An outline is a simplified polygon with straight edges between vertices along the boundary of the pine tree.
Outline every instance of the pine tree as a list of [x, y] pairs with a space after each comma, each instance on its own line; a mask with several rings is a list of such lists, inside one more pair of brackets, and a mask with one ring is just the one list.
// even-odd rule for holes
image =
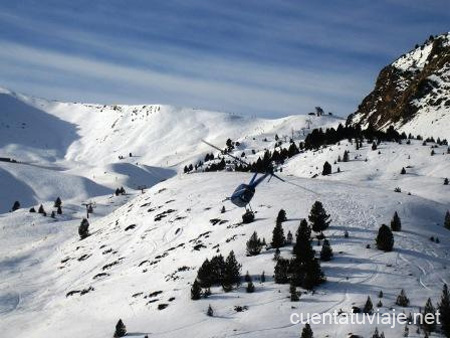
[[311, 234], [311, 230], [306, 220], [302, 220], [297, 231], [296, 236], [296, 242], [293, 249], [293, 252], [297, 260], [303, 263], [311, 261], [314, 257], [314, 250], [312, 249], [310, 236]]
[[372, 338], [380, 338], [380, 335], [377, 327], [376, 327], [374, 332], [372, 336]]
[[291, 232], [292, 231], [288, 231], [288, 233], [286, 237], [286, 242], [285, 244], [287, 245], [291, 245], [293, 241], [293, 236]]
[[284, 209], [280, 209], [280, 210], [277, 216], [276, 222], [279, 223], [285, 222], [287, 220], [286, 213]]
[[207, 258], [202, 264], [197, 273], [197, 279], [196, 279], [201, 287], [206, 288], [207, 288], [211, 287], [213, 283], [212, 280], [213, 275], [212, 274], [211, 264], [209, 260]]
[[127, 333], [126, 327], [120, 318], [118, 322], [116, 325], [114, 336], [114, 338], [122, 337], [126, 335]]
[[304, 278], [301, 284], [303, 288], [311, 290], [312, 289], [316, 286], [322, 283], [325, 279], [324, 280], [324, 275], [321, 269], [319, 261], [315, 258], [313, 260], [304, 264]]
[[343, 160], [343, 162], [348, 162], [349, 160], [349, 151], [345, 150], [347, 151], [344, 151]]
[[38, 210], [38, 213], [43, 214], [45, 214], [45, 211], [43, 205], [41, 204]]
[[320, 254], [320, 259], [323, 261], [329, 261], [331, 260], [333, 256], [333, 252], [330, 244], [328, 240], [326, 238], [323, 243], [322, 248]]
[[406, 169], [403, 167], [401, 170], [400, 174], [404, 175], [405, 173], [406, 175]]
[[377, 150], [377, 143], [374, 141], [372, 144], [372, 149], [373, 151]]
[[330, 221], [329, 219], [330, 215], [327, 215], [325, 210], [321, 202], [320, 201], [316, 201], [313, 205], [311, 209], [310, 214], [308, 218], [312, 225], [312, 230], [316, 232], [324, 231], [325, 230], [329, 227]]
[[246, 245], [247, 256], [253, 256], [257, 255], [261, 252], [263, 245], [261, 240], [259, 239], [257, 234], [256, 231], [255, 231], [247, 242]]
[[450, 337], [450, 294], [448, 289], [447, 284], [444, 284], [442, 293], [440, 301], [438, 305], [439, 310], [440, 314], [440, 321], [442, 325], [442, 329], [446, 336], [446, 337]]
[[214, 311], [210, 304], [209, 304], [206, 314], [208, 315], [206, 316], [213, 317], [214, 315]]
[[196, 278], [191, 288], [191, 299], [194, 300], [198, 300], [201, 298], [202, 294], [202, 289], [199, 282], [198, 282]]
[[83, 218], [78, 229], [78, 233], [80, 237], [81, 241], [82, 240], [89, 236], [89, 223], [87, 219], [85, 218]]
[[283, 231], [282, 223], [280, 222], [276, 222], [276, 224], [273, 230], [273, 233], [271, 245], [274, 248], [279, 248], [284, 246], [285, 242], [284, 229]]
[[57, 208], [61, 206], [62, 205], [62, 201], [61, 201], [60, 197], [57, 197], [57, 198], [54, 203], [54, 207]]
[[20, 207], [20, 203], [19, 201], [15, 201], [12, 207], [11, 211], [13, 211], [13, 212], [19, 209]]
[[397, 212], [395, 212], [390, 224], [392, 232], [393, 231], [401, 231], [401, 222], [400, 217], [399, 217]]
[[400, 306], [405, 307], [409, 306], [410, 301], [409, 300], [403, 288], [400, 293], [397, 297], [396, 301], [396, 305]]
[[280, 257], [277, 261], [277, 262], [274, 269], [274, 279], [275, 283], [280, 284], [284, 284], [288, 282], [289, 281], [288, 277], [289, 261], [286, 259]]
[[444, 185], [449, 185], [449, 179], [448, 178], [444, 178]]
[[260, 282], [263, 283], [266, 281], [265, 272], [264, 270], [261, 274], [260, 278]]
[[323, 168], [322, 175], [324, 176], [332, 174], [332, 168], [331, 164], [327, 161], [326, 161], [323, 166]]
[[62, 213], [62, 208], [60, 205], [57, 209], [57, 214], [61, 215]]
[[445, 217], [444, 222], [444, 226], [445, 228], [450, 230], [450, 211], [447, 211]]
[[233, 288], [233, 286], [240, 286], [240, 276], [241, 264], [238, 263], [235, 257], [234, 251], [231, 251], [228, 256], [225, 262], [224, 277], [223, 275], [222, 286], [224, 291], [227, 292], [231, 291]]
[[299, 296], [296, 287], [295, 282], [292, 280], [291, 279], [290, 286], [290, 300], [293, 302], [299, 301]]
[[273, 259], [274, 261], [278, 261], [280, 258], [280, 252], [279, 248], [276, 248]]
[[392, 251], [394, 243], [394, 238], [392, 233], [390, 229], [384, 223], [379, 229], [378, 235], [376, 239], [376, 244], [378, 249], [381, 250], [388, 252], [388, 251]]
[[225, 268], [225, 261], [222, 255], [220, 253], [219, 255], [213, 256], [210, 261], [210, 278], [211, 284], [216, 285], [220, 285], [222, 284]]
[[430, 320], [430, 318], [435, 318], [435, 309], [430, 298], [429, 297], [425, 305], [423, 313], [424, 318], [428, 318], [428, 324], [426, 319], [423, 324], [424, 328], [427, 332], [431, 332], [435, 330], [436, 325], [435, 320]]
[[221, 213], [225, 213], [226, 211], [225, 206], [222, 206]]
[[373, 304], [369, 295], [368, 297], [365, 304], [363, 309], [363, 313], [368, 314], [372, 314], [373, 310]]
[[253, 293], [255, 289], [254, 285], [251, 279], [247, 284], [246, 291], [248, 293]]
[[313, 332], [309, 324], [307, 323], [306, 322], [305, 326], [302, 331], [301, 336], [300, 338], [313, 338]]

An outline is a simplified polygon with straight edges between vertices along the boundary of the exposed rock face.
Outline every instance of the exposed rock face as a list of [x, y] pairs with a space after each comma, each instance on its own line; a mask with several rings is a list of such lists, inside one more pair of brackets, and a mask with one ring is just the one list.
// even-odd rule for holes
[[355, 113], [349, 116], [348, 123], [364, 125], [370, 123], [378, 129], [383, 129], [393, 125], [408, 132], [424, 133], [433, 127], [439, 136], [444, 137], [450, 132], [443, 131], [450, 128], [450, 33], [435, 37], [431, 37], [422, 45], [402, 56], [393, 63], [383, 68], [377, 79], [375, 88], [362, 102]]

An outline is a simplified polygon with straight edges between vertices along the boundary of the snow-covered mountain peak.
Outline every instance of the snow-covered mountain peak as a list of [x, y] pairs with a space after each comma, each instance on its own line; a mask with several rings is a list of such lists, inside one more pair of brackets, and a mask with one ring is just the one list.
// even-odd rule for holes
[[370, 124], [379, 129], [385, 129], [392, 125], [402, 131], [425, 137], [433, 137], [450, 138], [448, 126], [450, 122], [450, 32], [435, 37], [431, 36], [424, 44], [403, 55], [391, 64], [382, 69], [379, 75], [374, 89], [362, 102], [355, 113], [350, 116], [350, 121], [355, 124], [360, 124], [364, 126]]

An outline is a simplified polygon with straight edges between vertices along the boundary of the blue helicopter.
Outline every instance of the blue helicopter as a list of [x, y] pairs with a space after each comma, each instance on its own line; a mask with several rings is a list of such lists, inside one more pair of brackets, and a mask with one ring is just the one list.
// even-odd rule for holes
[[[248, 184], [243, 183], [238, 186], [234, 191], [231, 196], [226, 198], [225, 200], [229, 200], [235, 205], [239, 207], [243, 207], [246, 209], [246, 213], [243, 216], [243, 222], [251, 222], [254, 218], [254, 214], [251, 208], [250, 203], [255, 193], [257, 186], [261, 183], [269, 176], [268, 182], [273, 177], [285, 183], [291, 184], [315, 194], [315, 192], [305, 188], [292, 182], [287, 181], [275, 174], [273, 167], [267, 168], [265, 173], [258, 177], [258, 172], [254, 172], [252, 178]], [[249, 164], [241, 159], [233, 155], [227, 153], [226, 155], [247, 166], [249, 166]], [[213, 148], [218, 150], [223, 154], [223, 150], [216, 146], [204, 140], [201, 141]]]

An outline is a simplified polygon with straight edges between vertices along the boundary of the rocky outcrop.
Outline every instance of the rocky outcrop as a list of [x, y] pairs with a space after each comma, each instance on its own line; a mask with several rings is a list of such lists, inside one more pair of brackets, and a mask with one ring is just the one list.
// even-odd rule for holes
[[391, 64], [382, 69], [376, 81], [375, 89], [362, 101], [355, 113], [349, 116], [348, 123], [365, 125], [369, 123], [378, 129], [384, 129], [391, 125], [401, 128], [418, 119], [420, 114], [429, 116], [421, 116], [420, 123], [429, 123], [429, 127], [438, 118], [450, 119], [450, 33], [438, 36], [429, 38], [424, 44], [405, 54]]

